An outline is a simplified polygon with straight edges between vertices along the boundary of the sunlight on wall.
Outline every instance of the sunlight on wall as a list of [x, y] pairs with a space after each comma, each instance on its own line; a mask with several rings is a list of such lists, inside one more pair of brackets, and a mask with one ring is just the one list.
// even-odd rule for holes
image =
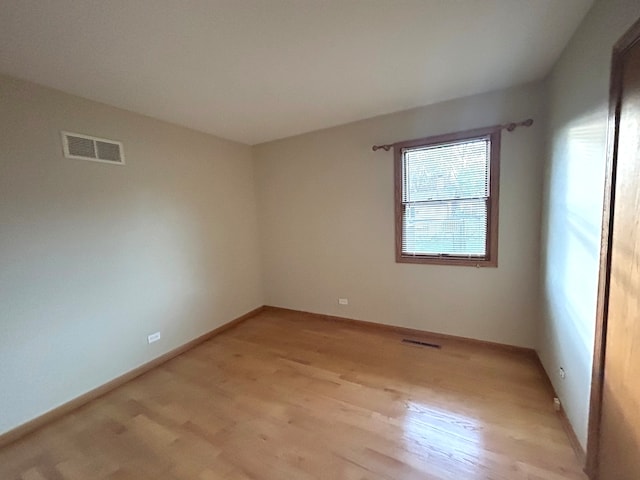
[[596, 307], [603, 191], [604, 166], [602, 146], [606, 141], [606, 132], [602, 124], [602, 117], [599, 112], [590, 114], [576, 120], [560, 133], [555, 140], [558, 147], [554, 157], [564, 160], [554, 166], [555, 171], [552, 176], [551, 201], [555, 206], [550, 215], [550, 225], [547, 244], [552, 246], [548, 253], [547, 278], [548, 293], [554, 313], [560, 313], [570, 319], [585, 349], [590, 351], [593, 343]]
[[[540, 353], [553, 384], [582, 443], [586, 442], [587, 422], [599, 268], [599, 259], [605, 160], [606, 130], [606, 106], [602, 104], [554, 131], [552, 158], [548, 172], [548, 193], [543, 241], [543, 300], [542, 307], [546, 318]], [[558, 375], [559, 366], [569, 373], [565, 379], [560, 379]]]
[[[599, 268], [599, 258], [606, 155], [611, 55], [613, 45], [634, 22], [638, 8], [638, 0], [596, 0], [549, 75], [547, 158], [542, 226], [541, 314], [542, 321], [538, 343], [538, 352], [580, 442], [586, 447]], [[561, 367], [567, 372], [566, 378], [560, 378], [559, 371]]]

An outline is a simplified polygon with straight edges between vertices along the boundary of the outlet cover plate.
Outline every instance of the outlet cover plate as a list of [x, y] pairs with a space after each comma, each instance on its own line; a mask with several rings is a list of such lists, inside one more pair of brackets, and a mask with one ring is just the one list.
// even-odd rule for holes
[[148, 343], [150, 344], [160, 340], [161, 336], [161, 332], [157, 332], [149, 335], [148, 336]]

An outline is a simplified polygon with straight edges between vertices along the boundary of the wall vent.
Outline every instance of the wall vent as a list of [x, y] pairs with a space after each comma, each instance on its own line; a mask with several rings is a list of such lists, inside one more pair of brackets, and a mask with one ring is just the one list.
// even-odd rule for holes
[[421, 346], [439, 349], [441, 348], [441, 345], [428, 342], [421, 341], [412, 339], [408, 339], [406, 338], [401, 340], [403, 341], [401, 342], [405, 343]]
[[123, 146], [121, 142], [89, 136], [81, 134], [66, 132], [62, 132], [62, 138], [64, 154], [66, 158], [88, 160], [113, 164], [125, 165]]

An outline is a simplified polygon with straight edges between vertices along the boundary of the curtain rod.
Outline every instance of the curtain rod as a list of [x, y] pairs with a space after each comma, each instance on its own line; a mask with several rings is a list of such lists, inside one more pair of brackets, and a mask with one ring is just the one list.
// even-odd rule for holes
[[[514, 131], [518, 127], [522, 126], [529, 127], [534, 123], [532, 118], [519, 122], [515, 122], [499, 125], [494, 128], [502, 130], [504, 129], [510, 132]], [[395, 142], [394, 144], [374, 145], [372, 148], [373, 151], [383, 150], [388, 151], [396, 145]]]

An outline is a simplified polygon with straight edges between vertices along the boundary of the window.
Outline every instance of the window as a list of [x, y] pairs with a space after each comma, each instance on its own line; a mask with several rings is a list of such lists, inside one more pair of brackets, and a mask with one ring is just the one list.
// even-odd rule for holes
[[395, 144], [396, 262], [481, 266], [497, 267], [500, 127], [492, 127], [399, 143]]

